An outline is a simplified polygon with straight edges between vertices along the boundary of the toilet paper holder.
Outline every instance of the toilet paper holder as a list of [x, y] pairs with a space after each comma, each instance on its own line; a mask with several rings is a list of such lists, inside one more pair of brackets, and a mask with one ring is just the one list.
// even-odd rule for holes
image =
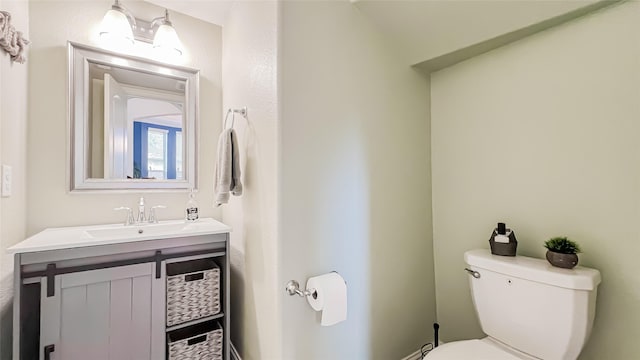
[[305, 291], [300, 290], [300, 284], [295, 280], [290, 280], [286, 285], [285, 289], [290, 296], [298, 295], [302, 297], [312, 296], [314, 299], [317, 298], [317, 293], [315, 289], [309, 289], [303, 290]]

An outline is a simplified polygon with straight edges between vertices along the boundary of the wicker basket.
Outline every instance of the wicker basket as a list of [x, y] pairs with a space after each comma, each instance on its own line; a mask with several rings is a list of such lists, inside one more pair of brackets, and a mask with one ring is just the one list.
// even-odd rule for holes
[[495, 242], [495, 238], [498, 234], [496, 230], [494, 230], [489, 240], [491, 252], [493, 255], [508, 256], [516, 256], [517, 245], [518, 243], [515, 236], [515, 232], [510, 229], [508, 233], [509, 241], [508, 243]]
[[202, 259], [178, 263], [167, 264], [167, 297], [166, 306], [167, 326], [171, 326], [217, 314], [221, 311], [220, 296], [220, 270], [212, 259]]
[[168, 334], [168, 360], [222, 360], [223, 352], [223, 330], [218, 323], [204, 323], [174, 331]]

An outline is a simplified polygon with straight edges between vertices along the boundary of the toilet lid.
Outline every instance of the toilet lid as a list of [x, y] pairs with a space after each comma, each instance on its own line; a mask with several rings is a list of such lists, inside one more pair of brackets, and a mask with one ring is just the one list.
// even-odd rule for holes
[[479, 360], [522, 360], [523, 358], [509, 352], [491, 343], [490, 341], [474, 339], [475, 340], [458, 341], [444, 344], [429, 352], [425, 359], [432, 360], [462, 360], [466, 359]]

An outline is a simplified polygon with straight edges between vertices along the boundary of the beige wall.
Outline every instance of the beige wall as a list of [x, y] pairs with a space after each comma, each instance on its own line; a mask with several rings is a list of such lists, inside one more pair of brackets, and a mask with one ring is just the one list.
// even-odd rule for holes
[[[112, 1], [38, 1], [30, 4], [31, 37], [33, 41], [29, 71], [29, 131], [28, 163], [29, 181], [27, 234], [31, 235], [47, 227], [100, 223], [114, 223], [123, 221], [123, 215], [112, 210], [116, 206], [134, 206], [141, 193], [121, 194], [70, 194], [66, 180], [68, 169], [67, 155], [66, 70], [67, 63], [66, 50], [66, 40], [95, 45], [97, 27]], [[221, 126], [221, 27], [173, 12], [171, 18], [185, 49], [186, 66], [200, 69], [200, 96], [199, 191], [196, 197], [200, 205], [201, 216], [219, 218], [221, 213], [212, 207], [213, 199], [212, 181], [214, 165], [215, 146]], [[183, 192], [169, 193], [148, 193], [144, 195], [149, 205], [163, 204], [169, 206], [158, 214], [160, 219], [174, 219], [183, 217], [187, 195]], [[125, 4], [137, 16], [147, 20], [162, 15], [164, 9], [150, 4], [136, 1]]]
[[580, 360], [640, 358], [640, 344], [635, 337], [640, 331], [640, 277], [636, 276], [637, 255], [640, 251], [637, 220], [640, 216], [640, 142], [637, 137], [640, 132], [640, 3], [628, 2], [563, 25], [433, 74], [431, 79], [432, 125], [433, 216], [438, 318], [445, 341], [482, 336], [469, 297], [467, 276], [463, 271], [463, 252], [470, 248], [488, 248], [487, 239], [496, 221], [504, 221], [517, 231], [520, 255], [544, 257], [543, 241], [552, 236], [565, 235], [578, 241], [585, 251], [580, 256], [581, 265], [598, 268], [604, 277], [598, 293], [597, 313], [592, 337]]
[[423, 100], [429, 97], [429, 82], [395, 52], [393, 47], [348, 1], [288, 2], [283, 2], [281, 57], [282, 80], [281, 153], [280, 197], [281, 201], [281, 287], [291, 278], [305, 283], [308, 277], [334, 271], [343, 275], [348, 285], [348, 320], [332, 327], [320, 327], [318, 316], [302, 298], [285, 296], [283, 303], [283, 359], [399, 359], [413, 352], [432, 337], [432, 326], [435, 316], [431, 234], [429, 148], [429, 107]]
[[[12, 276], [13, 262], [11, 257], [5, 254], [6, 248], [20, 241], [24, 238], [26, 226], [26, 187], [27, 121], [27, 99], [28, 59], [26, 64], [12, 63], [8, 54], [2, 51], [0, 57], [0, 163], [12, 166], [12, 197], [0, 198], [0, 359], [8, 359], [11, 355], [11, 349], [12, 313], [11, 309], [13, 290], [13, 280]], [[2, 0], [0, 4], [0, 9], [10, 12], [12, 16], [11, 20], [16, 29], [23, 32], [25, 37], [29, 38], [29, 5], [27, 1]]]
[[231, 235], [232, 295], [232, 340], [244, 360], [281, 359], [280, 305], [283, 293], [277, 277], [279, 267], [277, 225], [278, 191], [278, 53], [278, 3], [274, 1], [234, 2], [223, 30], [223, 87], [224, 109], [247, 106], [249, 113], [248, 121], [237, 115], [234, 126], [239, 138], [241, 163], [244, 185], [244, 192], [241, 198], [232, 197], [228, 205], [223, 206], [223, 221], [234, 228]]

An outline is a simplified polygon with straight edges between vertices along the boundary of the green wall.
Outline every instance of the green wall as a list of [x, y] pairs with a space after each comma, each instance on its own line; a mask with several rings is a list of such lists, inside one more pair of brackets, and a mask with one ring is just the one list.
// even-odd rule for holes
[[637, 257], [640, 252], [640, 71], [640, 4], [628, 2], [592, 14], [434, 73], [431, 79], [433, 216], [437, 311], [443, 341], [483, 336], [470, 300], [463, 260], [464, 251], [474, 248], [488, 248], [488, 237], [496, 222], [504, 221], [517, 232], [520, 255], [544, 257], [543, 241], [552, 236], [565, 235], [579, 241], [585, 251], [580, 256], [581, 265], [598, 268], [604, 277], [598, 293], [597, 313], [591, 339], [580, 360], [640, 359], [640, 343], [636, 338], [640, 331], [640, 277], [637, 272]]

